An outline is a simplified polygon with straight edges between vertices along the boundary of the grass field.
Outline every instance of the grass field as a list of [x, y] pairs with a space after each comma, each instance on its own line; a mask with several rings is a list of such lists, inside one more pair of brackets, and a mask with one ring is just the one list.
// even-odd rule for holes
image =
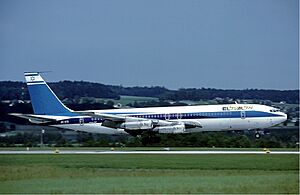
[[273, 155], [271, 154], [261, 155], [146, 155], [68, 155], [52, 154], [54, 155], [0, 155], [0, 193], [292, 193], [299, 194], [299, 155]]
[[[263, 151], [263, 148], [222, 148], [214, 147], [216, 148], [209, 147], [211, 148], [205, 147], [167, 147], [169, 148], [163, 147], [30, 147], [29, 149], [33, 151], [40, 150], [57, 150], [55, 149], [62, 150], [91, 150], [100, 151], [104, 150], [111, 151], [109, 150], [113, 149], [116, 151], [164, 151], [167, 149], [171, 151]], [[27, 148], [23, 146], [21, 147], [0, 147], [0, 151], [3, 150], [23, 151], [27, 150]], [[267, 148], [273, 151], [299, 151], [299, 148]]]

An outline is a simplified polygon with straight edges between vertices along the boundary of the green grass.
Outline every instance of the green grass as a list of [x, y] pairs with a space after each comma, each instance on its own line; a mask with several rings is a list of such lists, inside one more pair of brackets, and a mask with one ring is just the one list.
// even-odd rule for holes
[[270, 154], [262, 155], [66, 155], [55, 154], [51, 155], [0, 155], [0, 193], [299, 193], [299, 155], [274, 155]]
[[[214, 147], [216, 148], [199, 147], [148, 147], [113, 147], [114, 150], [117, 151], [165, 151], [166, 149], [167, 148], [171, 150], [169, 151], [263, 151], [263, 148], [222, 148]], [[96, 150], [94, 151], [106, 150], [108, 151], [112, 149], [112, 148], [112, 147], [42, 147], [31, 147], [28, 149], [33, 150], [53, 150], [57, 149], [62, 150]], [[3, 150], [11, 150], [15, 151], [18, 150], [25, 151], [26, 147], [21, 146], [23, 147], [0, 147], [0, 151]], [[299, 148], [267, 148], [273, 151], [299, 151]]]

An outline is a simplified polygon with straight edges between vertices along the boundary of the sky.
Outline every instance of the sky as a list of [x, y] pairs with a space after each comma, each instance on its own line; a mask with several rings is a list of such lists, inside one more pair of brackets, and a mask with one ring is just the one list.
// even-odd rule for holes
[[44, 75], [47, 81], [80, 80], [116, 85], [131, 86], [163, 86], [170, 89], [206, 87], [224, 89], [244, 89], [248, 88], [267, 89], [278, 89], [282, 90], [299, 88], [299, 5], [298, 0], [50, 0], [0, 0], [0, 80], [24, 81], [23, 71], [52, 71]]

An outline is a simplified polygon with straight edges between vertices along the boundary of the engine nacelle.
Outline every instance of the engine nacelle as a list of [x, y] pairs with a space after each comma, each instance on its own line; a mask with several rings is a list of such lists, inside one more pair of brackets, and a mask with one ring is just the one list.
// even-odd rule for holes
[[148, 120], [143, 120], [145, 121], [137, 121], [125, 122], [120, 125], [120, 129], [121, 128], [128, 130], [144, 130], [151, 129], [153, 128], [153, 124], [152, 121]]
[[174, 134], [185, 133], [185, 125], [183, 124], [176, 124], [174, 125], [166, 126], [162, 126], [154, 128], [154, 131], [158, 131], [159, 133], [172, 134], [172, 133]]

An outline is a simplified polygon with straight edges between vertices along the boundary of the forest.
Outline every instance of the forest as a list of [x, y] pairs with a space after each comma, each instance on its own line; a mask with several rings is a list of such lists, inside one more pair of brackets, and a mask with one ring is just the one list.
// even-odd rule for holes
[[[77, 99], [81, 97], [108, 98], [115, 99], [119, 99], [121, 95], [135, 96], [154, 97], [158, 98], [161, 100], [170, 100], [174, 101], [187, 100], [197, 101], [202, 100], [211, 100], [217, 98], [230, 98], [234, 100], [239, 99], [269, 100], [273, 102], [279, 102], [283, 101], [287, 103], [295, 104], [299, 104], [299, 90], [277, 90], [255, 89], [248, 89], [238, 90], [230, 89], [226, 90], [222, 89], [206, 88], [183, 88], [176, 90], [170, 90], [164, 87], [157, 86], [147, 87], [129, 87], [117, 86], [81, 81], [61, 81], [48, 84], [60, 99]], [[29, 96], [25, 82], [4, 81], [0, 81], [0, 100], [29, 100]]]

